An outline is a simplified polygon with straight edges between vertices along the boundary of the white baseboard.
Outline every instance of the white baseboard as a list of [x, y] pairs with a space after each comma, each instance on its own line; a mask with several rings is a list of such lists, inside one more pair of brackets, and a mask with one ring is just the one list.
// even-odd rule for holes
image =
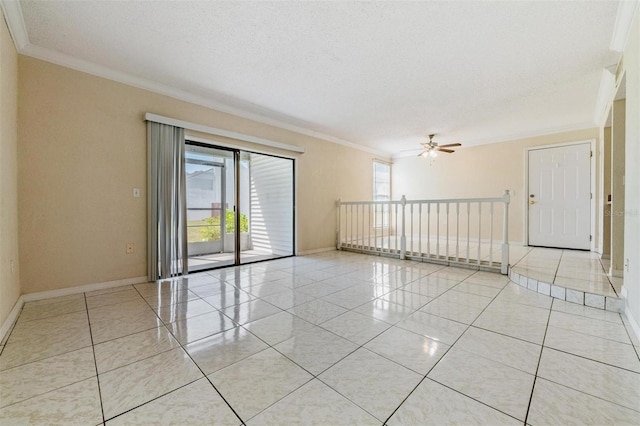
[[298, 255], [305, 256], [303, 255], [308, 255], [318, 253], [331, 251], [335, 251], [336, 247], [331, 246], [333, 247], [329, 247], [316, 249], [301, 251], [298, 252]]
[[4, 343], [7, 334], [17, 319], [21, 311], [25, 301], [23, 296], [21, 295], [16, 302], [13, 307], [5, 321], [3, 323], [0, 328], [0, 342]]
[[135, 277], [105, 282], [84, 285], [48, 291], [30, 293], [23, 295], [25, 302], [47, 299], [52, 298], [87, 292], [134, 284], [148, 282], [147, 276], [140, 277]]
[[135, 277], [105, 282], [84, 285], [48, 291], [30, 293], [22, 295], [19, 297], [9, 315], [0, 328], [0, 342], [4, 342], [5, 337], [18, 317], [25, 302], [40, 300], [99, 290], [122, 286], [147, 282], [148, 281], [146, 276]]
[[631, 313], [628, 304], [626, 304], [625, 311], [625, 315], [634, 333], [638, 340], [640, 340], [640, 326], [636, 320]]

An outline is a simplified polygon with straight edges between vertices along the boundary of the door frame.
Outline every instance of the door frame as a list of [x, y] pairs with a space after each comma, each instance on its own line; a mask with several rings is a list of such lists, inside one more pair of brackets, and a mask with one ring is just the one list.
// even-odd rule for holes
[[596, 234], [597, 223], [596, 216], [596, 203], [598, 196], [596, 183], [597, 179], [596, 172], [596, 168], [598, 152], [596, 149], [596, 138], [590, 139], [552, 144], [525, 147], [524, 154], [524, 175], [523, 198], [524, 222], [523, 237], [524, 235], [524, 246], [529, 246], [529, 196], [529, 152], [535, 150], [580, 145], [589, 143], [592, 154], [590, 160], [590, 191], [592, 195], [590, 202], [590, 232], [592, 237], [590, 243], [590, 252], [596, 251], [596, 245], [597, 241]]
[[[287, 256], [278, 257], [270, 260], [280, 259], [290, 257], [298, 256], [298, 209], [297, 205], [298, 197], [298, 156], [288, 155], [267, 150], [256, 149], [243, 144], [231, 143], [229, 141], [215, 138], [209, 139], [187, 133], [185, 136], [185, 143], [191, 142], [196, 145], [229, 151], [234, 153], [234, 162], [236, 165], [234, 174], [239, 183], [239, 176], [235, 174], [239, 172], [239, 156], [236, 158], [236, 153], [244, 152], [260, 154], [283, 159], [292, 160], [293, 176], [293, 206], [292, 235], [293, 239], [292, 244], [292, 254]], [[240, 263], [239, 254], [238, 250], [234, 255], [235, 265], [229, 265], [210, 268], [209, 270], [228, 267], [239, 266], [262, 262], [265, 260], [260, 260], [252, 262]], [[236, 234], [236, 247], [240, 247], [240, 233]], [[236, 215], [236, 229], [240, 229], [239, 215]], [[236, 189], [236, 198], [240, 197], [239, 193]], [[239, 206], [239, 198], [235, 201], [238, 202], [237, 206]]]

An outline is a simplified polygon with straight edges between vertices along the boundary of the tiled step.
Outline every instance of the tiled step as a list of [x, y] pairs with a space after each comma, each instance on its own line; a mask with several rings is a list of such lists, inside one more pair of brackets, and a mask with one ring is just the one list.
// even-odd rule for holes
[[510, 266], [508, 275], [511, 281], [530, 290], [562, 300], [569, 302], [614, 312], [624, 312], [625, 303], [623, 298], [616, 297], [582, 291], [569, 288], [558, 285], [543, 282], [516, 272]]

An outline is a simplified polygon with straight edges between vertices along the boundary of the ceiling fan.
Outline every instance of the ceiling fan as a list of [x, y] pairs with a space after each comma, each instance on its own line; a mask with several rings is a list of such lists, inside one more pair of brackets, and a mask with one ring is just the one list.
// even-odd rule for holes
[[436, 157], [438, 152], [452, 153], [456, 151], [446, 148], [461, 146], [461, 143], [455, 143], [443, 145], [439, 145], [433, 141], [435, 134], [429, 134], [429, 141], [421, 144], [423, 147], [423, 151], [417, 156], [428, 157]]

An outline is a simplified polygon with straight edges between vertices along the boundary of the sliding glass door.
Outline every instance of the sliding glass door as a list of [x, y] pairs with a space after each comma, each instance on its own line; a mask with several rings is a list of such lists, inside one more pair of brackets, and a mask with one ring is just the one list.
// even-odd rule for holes
[[243, 153], [242, 156], [247, 172], [240, 175], [241, 183], [241, 194], [246, 196], [246, 201], [242, 202], [241, 206], [249, 205], [245, 211], [248, 215], [250, 226], [242, 229], [248, 233], [242, 236], [242, 243], [246, 237], [249, 249], [240, 251], [241, 264], [249, 262], [293, 255], [294, 227], [294, 178], [293, 160], [289, 159], [254, 153]]
[[197, 143], [187, 142], [185, 155], [186, 165], [189, 272], [258, 261], [293, 255], [294, 229], [294, 177], [293, 160]]
[[210, 268], [235, 264], [235, 239], [233, 233], [233, 229], [235, 206], [235, 191], [234, 152], [195, 145], [187, 144], [185, 152], [186, 185], [187, 189], [187, 226], [189, 265], [189, 272]]

